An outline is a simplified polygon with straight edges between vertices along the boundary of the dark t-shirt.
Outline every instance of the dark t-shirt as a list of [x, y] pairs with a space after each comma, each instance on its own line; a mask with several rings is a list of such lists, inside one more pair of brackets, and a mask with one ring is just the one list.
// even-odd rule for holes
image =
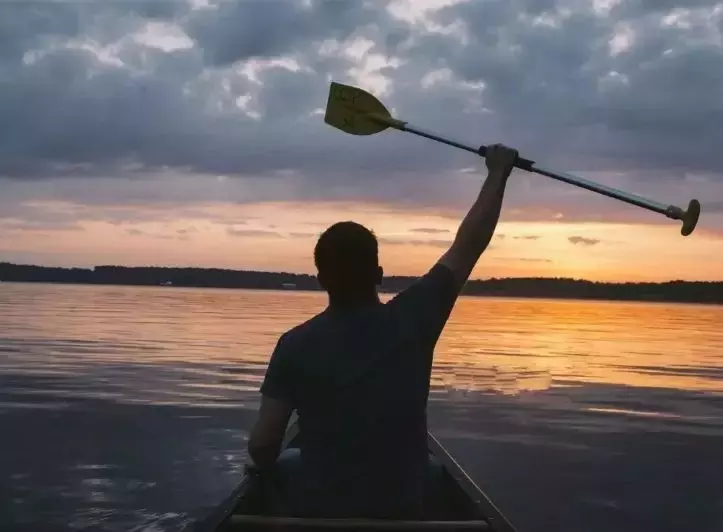
[[328, 309], [282, 335], [271, 358], [261, 390], [263, 395], [288, 401], [297, 411], [301, 438], [302, 499], [297, 513], [344, 517], [413, 517], [420, 513], [428, 464], [426, 411], [434, 348], [457, 298], [458, 288], [451, 270], [439, 263], [419, 280], [385, 304], [378, 303], [350, 310]]

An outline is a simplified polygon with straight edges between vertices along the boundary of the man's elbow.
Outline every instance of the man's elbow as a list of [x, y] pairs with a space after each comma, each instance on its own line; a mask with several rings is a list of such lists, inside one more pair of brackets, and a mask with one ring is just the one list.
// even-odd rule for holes
[[465, 248], [459, 243], [455, 242], [448, 252], [438, 262], [447, 267], [452, 273], [454, 277], [457, 290], [459, 292], [467, 281], [481, 253], [471, 249]]

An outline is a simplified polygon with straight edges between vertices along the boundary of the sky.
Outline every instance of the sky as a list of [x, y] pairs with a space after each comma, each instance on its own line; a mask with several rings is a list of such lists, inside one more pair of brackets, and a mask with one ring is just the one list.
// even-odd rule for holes
[[700, 199], [704, 212], [692, 236], [682, 238], [678, 221], [535, 174], [517, 170], [511, 176], [497, 233], [472, 277], [570, 277], [604, 281], [723, 280], [723, 3], [703, 0], [243, 0], [219, 2], [212, 0], [12, 0], [0, 2], [0, 261], [83, 267], [101, 264], [217, 267], [313, 273], [312, 247], [321, 231], [335, 221], [354, 220], [369, 226], [380, 239], [380, 258], [387, 274], [422, 275], [450, 245], [458, 225], [486, 178], [484, 160], [469, 153], [393, 130], [366, 137], [350, 136], [323, 123], [330, 80], [356, 85], [373, 93], [400, 119], [470, 144], [506, 143], [542, 165], [581, 176], [665, 203], [686, 207], [691, 198]]

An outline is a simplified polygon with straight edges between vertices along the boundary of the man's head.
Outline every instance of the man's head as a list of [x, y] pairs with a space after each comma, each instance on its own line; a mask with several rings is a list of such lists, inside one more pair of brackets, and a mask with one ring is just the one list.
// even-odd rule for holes
[[314, 257], [320, 283], [330, 296], [342, 300], [354, 300], [366, 298], [372, 293], [376, 294], [376, 286], [382, 282], [383, 271], [378, 262], [378, 242], [373, 232], [358, 223], [347, 221], [334, 224], [321, 235], [315, 247]]

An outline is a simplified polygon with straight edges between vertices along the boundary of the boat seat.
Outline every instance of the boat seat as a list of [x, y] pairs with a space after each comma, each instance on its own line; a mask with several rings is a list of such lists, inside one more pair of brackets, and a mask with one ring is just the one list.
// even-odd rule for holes
[[334, 519], [286, 517], [234, 514], [229, 519], [228, 526], [223, 530], [252, 530], [256, 528], [270, 530], [302, 530], [325, 529], [391, 531], [409, 531], [418, 530], [441, 531], [491, 531], [488, 521], [481, 520], [459, 521], [413, 521], [374, 519]]

